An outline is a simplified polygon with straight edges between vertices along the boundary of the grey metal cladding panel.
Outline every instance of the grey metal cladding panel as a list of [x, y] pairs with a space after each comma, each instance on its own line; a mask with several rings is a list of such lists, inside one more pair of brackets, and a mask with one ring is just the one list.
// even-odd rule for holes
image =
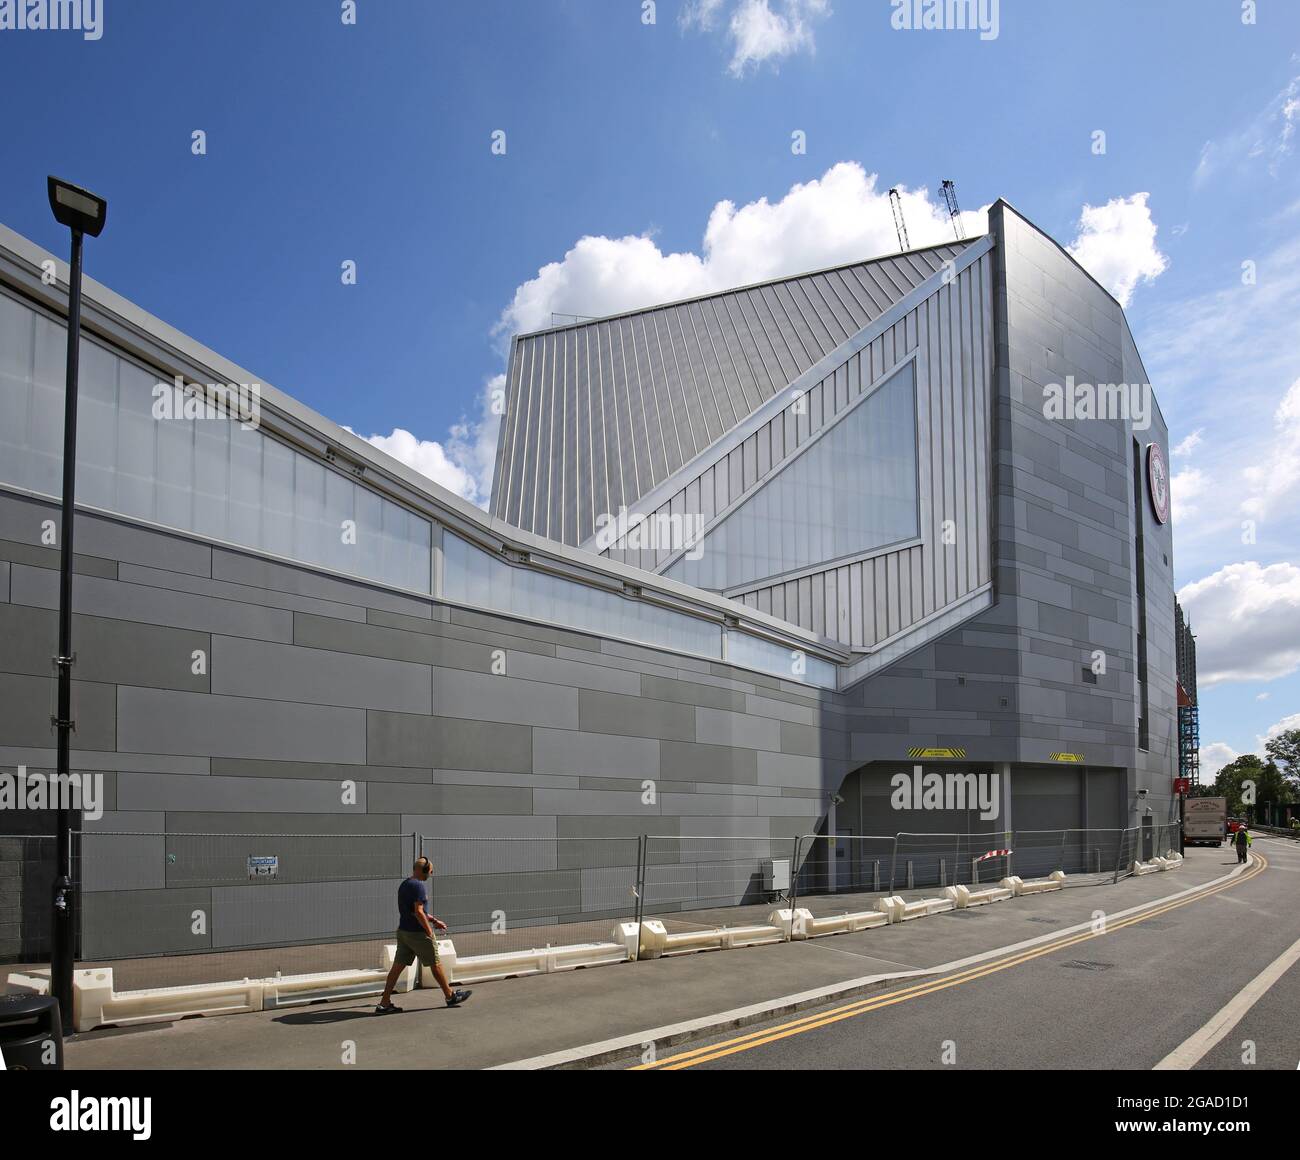
[[661, 742], [655, 738], [643, 738], [539, 728], [534, 731], [534, 759], [536, 774], [592, 776], [640, 780], [659, 777]]
[[255, 885], [212, 888], [212, 947], [238, 947], [263, 944], [282, 945], [286, 942], [383, 934], [389, 931], [393, 887], [391, 877], [372, 880], [286, 884], [259, 883]]
[[[50, 721], [56, 710], [56, 683], [54, 678], [0, 673], [0, 742], [9, 747], [30, 748], [54, 747], [55, 735]], [[114, 702], [115, 686], [74, 680], [72, 687], [72, 713], [76, 724], [75, 745], [82, 750], [115, 750]]]
[[169, 773], [161, 774], [121, 773], [118, 777], [118, 805], [120, 810], [150, 810], [204, 812], [290, 812], [344, 814], [366, 814], [369, 783], [358, 783], [355, 788], [355, 802], [347, 801], [340, 781], [316, 781], [300, 779], [251, 778], [220, 776], [188, 776]]
[[639, 378], [635, 372], [636, 360], [630, 336], [625, 329], [625, 320], [617, 319], [605, 324], [611, 363], [611, 381], [605, 386], [619, 407], [618, 431], [621, 457], [620, 461], [623, 502], [629, 505], [650, 486], [651, 472], [648, 441], [648, 426]]
[[117, 691], [118, 744], [125, 752], [257, 758], [363, 764], [366, 760], [366, 716], [365, 711], [226, 696], [155, 690], [122, 686]]
[[643, 387], [654, 399], [654, 417], [660, 433], [659, 450], [662, 458], [655, 463], [657, 472], [662, 467], [663, 474], [655, 477], [657, 482], [675, 471], [684, 461], [675, 404], [666, 376], [663, 351], [658, 336], [657, 311], [639, 317], [638, 343], [641, 354], [637, 367], [644, 375]]
[[[292, 631], [292, 612], [232, 601], [211, 599], [171, 590], [84, 576], [73, 587], [73, 607], [75, 613], [205, 632], [220, 632], [263, 639], [289, 641]], [[15, 604], [52, 609], [58, 606], [58, 574], [47, 570], [15, 565], [11, 569], [11, 601]]]
[[573, 729], [578, 727], [578, 689], [503, 676], [452, 669], [437, 669], [434, 674], [433, 709], [439, 716], [499, 722], [508, 724]]
[[211, 674], [212, 692], [312, 704], [411, 712], [428, 712], [431, 705], [432, 669], [427, 665], [321, 649], [218, 636], [212, 639]]
[[193, 912], [199, 910], [211, 914], [211, 894], [207, 888], [194, 889], [128, 890], [85, 894], [82, 900], [82, 953], [83, 965], [99, 960], [169, 953], [184, 953], [211, 949], [210, 926], [201, 934], [194, 934]]
[[[206, 634], [98, 617], [77, 616], [73, 623], [73, 639], [77, 654], [75, 673], [80, 680], [206, 691], [209, 677], [192, 673], [194, 650], [209, 650], [210, 637]], [[0, 671], [44, 676], [51, 672], [51, 659], [57, 651], [57, 617], [56, 612], [3, 604], [0, 608], [0, 639], [5, 642], [0, 652]]]
[[593, 516], [618, 511], [610, 499], [608, 479], [608, 451], [606, 443], [606, 404], [600, 389], [598, 337], [590, 327], [582, 331], [582, 356], [581, 361], [583, 380], [580, 388], [585, 392], [590, 423], [589, 445], [591, 457], [590, 476], [590, 499]]
[[370, 711], [367, 715], [367, 750], [370, 763], [403, 767], [431, 767], [510, 773], [532, 773], [532, 727], [484, 721]]
[[402, 595], [386, 589], [323, 574], [307, 566], [296, 566], [220, 548], [213, 548], [212, 575], [214, 579], [231, 581], [241, 585], [364, 607], [430, 618], [430, 601], [418, 597]]
[[[585, 430], [580, 446], [578, 432], [581, 419], [578, 398], [577, 331], [566, 331], [561, 344], [562, 389], [556, 401], [560, 409], [558, 460], [560, 471], [560, 504], [558, 529], [553, 520], [551, 534], [552, 538], [571, 545], [579, 544], [578, 531], [584, 526], [594, 526], [594, 517], [589, 508], [589, 501], [584, 505], [581, 498], [582, 488], [590, 489], [590, 459]], [[582, 525], [580, 517], [585, 510], [588, 525]]]
[[693, 329], [689, 309], [665, 313], [664, 324], [667, 341], [671, 344], [674, 367], [681, 383], [686, 407], [686, 419], [691, 431], [692, 456], [701, 451], [723, 433], [712, 394], [707, 382], [702, 354]]
[[[493, 511], [514, 524], [572, 544], [590, 536], [600, 493], [609, 509], [634, 501], [916, 285], [964, 246], [954, 245], [912, 256], [881, 259], [519, 339], [514, 348]], [[599, 483], [608, 465], [609, 485]]]

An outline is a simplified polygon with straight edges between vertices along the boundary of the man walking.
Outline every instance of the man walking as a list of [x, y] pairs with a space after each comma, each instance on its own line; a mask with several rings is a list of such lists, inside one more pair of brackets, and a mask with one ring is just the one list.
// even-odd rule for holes
[[1252, 844], [1252, 840], [1246, 828], [1243, 824], [1236, 832], [1234, 836], [1234, 842], [1238, 857], [1238, 862], [1243, 863], [1247, 862], [1249, 846]]
[[448, 1007], [460, 1006], [473, 993], [469, 990], [453, 990], [449, 985], [439, 961], [434, 928], [446, 930], [446, 923], [428, 914], [428, 892], [426, 884], [433, 870], [427, 858], [419, 857], [414, 864], [412, 875], [398, 887], [399, 926], [396, 932], [397, 944], [394, 964], [388, 973], [383, 994], [375, 1010], [377, 1014], [397, 1013], [403, 1010], [391, 1002], [392, 992], [402, 971], [417, 960], [423, 966], [428, 965], [444, 995]]

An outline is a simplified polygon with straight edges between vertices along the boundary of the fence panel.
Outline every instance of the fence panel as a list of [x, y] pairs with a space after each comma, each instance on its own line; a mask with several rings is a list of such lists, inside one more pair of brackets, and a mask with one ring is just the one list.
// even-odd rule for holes
[[85, 832], [74, 835], [74, 879], [78, 887], [81, 965], [112, 964], [118, 990], [380, 966], [383, 946], [396, 926], [395, 889], [410, 872], [418, 844], [416, 835], [127, 833]]
[[[788, 900], [800, 839], [792, 838], [721, 836], [651, 836], [646, 837], [642, 918], [662, 920], [669, 931], [764, 922], [773, 907]], [[773, 880], [773, 873], [785, 876]]]
[[896, 892], [917, 888], [941, 888], [947, 885], [989, 883], [1016, 872], [1011, 832], [1005, 831], [973, 833], [923, 833], [901, 832], [897, 835], [895, 852], [891, 863], [890, 892]]
[[815, 916], [847, 910], [874, 909], [876, 899], [888, 892], [896, 844], [896, 836], [840, 835], [811, 835], [801, 839], [798, 871], [794, 884], [797, 905], [811, 911]]
[[50, 951], [51, 917], [57, 839], [51, 835], [0, 835], [0, 963], [28, 965], [48, 963]]
[[539, 947], [609, 941], [615, 924], [635, 918], [640, 837], [588, 838], [451, 838], [423, 836], [422, 852], [433, 864], [429, 901], [435, 915], [447, 924], [459, 956], [523, 950]]

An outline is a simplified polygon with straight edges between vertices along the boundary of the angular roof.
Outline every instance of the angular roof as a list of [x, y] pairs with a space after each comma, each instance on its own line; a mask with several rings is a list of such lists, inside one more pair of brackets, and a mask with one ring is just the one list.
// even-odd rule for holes
[[962, 252], [975, 238], [865, 261], [517, 337], [512, 350], [507, 404], [499, 441], [491, 514], [517, 527], [576, 547], [594, 535], [596, 516], [635, 503]]

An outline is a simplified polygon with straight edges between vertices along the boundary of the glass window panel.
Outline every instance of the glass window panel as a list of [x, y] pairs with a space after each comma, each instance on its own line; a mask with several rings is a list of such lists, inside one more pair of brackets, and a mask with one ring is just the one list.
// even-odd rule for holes
[[153, 398], [152, 392], [157, 380], [133, 364], [121, 360], [119, 367], [118, 405], [116, 420], [116, 502], [112, 509], [121, 514], [151, 521], [156, 520], [155, 501], [155, 473], [157, 422], [152, 416]]
[[690, 585], [720, 591], [866, 551], [918, 535], [917, 470], [913, 365], [908, 364], [707, 533], [698, 548], [700, 559], [680, 558], [664, 574]]
[[228, 538], [231, 542], [251, 546], [260, 546], [262, 542], [261, 525], [262, 491], [262, 446], [265, 438], [255, 429], [247, 429], [235, 421], [229, 424], [230, 455], [229, 498], [227, 517]]
[[66, 331], [41, 315], [34, 315], [34, 351], [31, 400], [27, 432], [29, 488], [53, 496], [61, 495], [63, 403], [65, 389]]
[[[78, 498], [89, 505], [390, 584], [429, 592], [431, 523], [269, 437], [225, 416], [153, 418], [157, 378], [111, 349], [82, 336], [78, 434]], [[55, 496], [61, 488], [66, 327], [16, 298], [0, 292], [0, 482]], [[357, 519], [357, 544], [343, 544], [343, 521]]]
[[537, 569], [512, 565], [449, 533], [444, 534], [444, 564], [443, 595], [449, 600], [596, 633], [622, 637], [658, 647], [713, 657], [721, 657], [721, 627], [708, 621], [545, 573]]
[[223, 417], [194, 421], [194, 491], [193, 530], [201, 535], [224, 540], [229, 539], [231, 429], [234, 425]]
[[262, 549], [281, 556], [293, 556], [294, 453], [288, 448], [268, 438], [263, 445], [263, 474]]
[[329, 568], [357, 575], [372, 576], [373, 569], [367, 566], [370, 562], [360, 554], [355, 522], [355, 485], [348, 479], [333, 471], [324, 469], [324, 504], [322, 520], [323, 552], [320, 562]]
[[86, 342], [82, 345], [77, 412], [77, 465], [76, 498], [79, 503], [111, 510], [115, 507], [117, 381], [119, 360], [98, 344]]
[[825, 660], [740, 631], [730, 631], [727, 640], [727, 662], [742, 667], [755, 669], [786, 679], [833, 690], [837, 685], [835, 665]]
[[0, 477], [20, 486], [29, 487], [30, 461], [28, 430], [32, 399], [31, 377], [34, 354], [34, 315], [6, 296], [0, 294]]
[[194, 422], [181, 416], [172, 415], [155, 420], [157, 453], [156, 464], [156, 518], [158, 522], [173, 527], [187, 529], [192, 528], [192, 505], [194, 454]]

